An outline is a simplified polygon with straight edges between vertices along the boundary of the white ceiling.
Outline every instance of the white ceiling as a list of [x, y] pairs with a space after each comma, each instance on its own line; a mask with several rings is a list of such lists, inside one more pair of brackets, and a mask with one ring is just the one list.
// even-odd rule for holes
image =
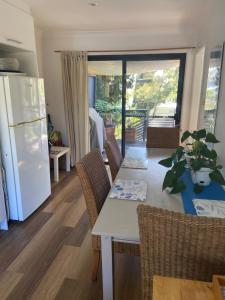
[[[68, 30], [85, 31], [120, 30], [133, 30], [157, 28], [167, 28], [168, 26], [182, 32], [182, 27], [198, 27], [200, 22], [204, 19], [204, 15], [210, 10], [210, 3], [218, 0], [95, 0], [23, 0], [31, 6], [32, 13], [38, 26], [50, 30]], [[95, 1], [98, 5], [94, 8], [88, 4]]]

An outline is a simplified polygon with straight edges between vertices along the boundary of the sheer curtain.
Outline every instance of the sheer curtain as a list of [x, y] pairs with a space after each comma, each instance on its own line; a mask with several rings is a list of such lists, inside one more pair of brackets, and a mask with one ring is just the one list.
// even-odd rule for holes
[[74, 166], [76, 162], [80, 160], [89, 150], [89, 129], [88, 106], [88, 98], [87, 94], [88, 84], [88, 67], [87, 52], [82, 52], [74, 51], [70, 52], [66, 51], [61, 53], [63, 88], [64, 102], [66, 122], [67, 126], [67, 132], [69, 144], [71, 151], [71, 165]]

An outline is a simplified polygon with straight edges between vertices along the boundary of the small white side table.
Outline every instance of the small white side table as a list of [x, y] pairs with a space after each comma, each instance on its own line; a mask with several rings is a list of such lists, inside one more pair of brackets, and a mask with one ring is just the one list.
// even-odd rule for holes
[[54, 160], [54, 181], [58, 182], [59, 180], [59, 158], [63, 156], [64, 155], [66, 155], [66, 171], [69, 172], [70, 172], [70, 148], [68, 147], [64, 147], [52, 146], [50, 152], [50, 158]]

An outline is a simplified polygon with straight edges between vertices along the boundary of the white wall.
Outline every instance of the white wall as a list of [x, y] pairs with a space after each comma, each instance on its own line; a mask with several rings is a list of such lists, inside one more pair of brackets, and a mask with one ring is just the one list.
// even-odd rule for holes
[[43, 78], [44, 76], [43, 56], [43, 31], [41, 29], [37, 28], [35, 28], [35, 33], [36, 45], [37, 61], [38, 65], [38, 69], [39, 77]]
[[[209, 23], [208, 34], [205, 41], [206, 47], [206, 54], [205, 65], [203, 86], [202, 97], [204, 99], [206, 88], [208, 71], [209, 59], [210, 52], [215, 46], [222, 45], [225, 41], [225, 0], [218, 0], [214, 3], [218, 4], [213, 7], [211, 12], [210, 21]], [[221, 164], [225, 167], [225, 60], [224, 58], [222, 73], [221, 87], [217, 115], [216, 128], [215, 132], [217, 137], [221, 142], [215, 146], [218, 153], [219, 159]], [[203, 112], [204, 103], [203, 101], [201, 109]], [[225, 168], [223, 172], [225, 176]]]
[[[56, 129], [62, 131], [63, 141], [67, 143], [65, 118], [64, 117], [64, 112], [62, 86], [61, 69], [60, 54], [53, 51], [58, 50], [115, 50], [128, 50], [168, 48], [192, 47], [201, 45], [201, 40], [197, 33], [197, 29], [195, 32], [179, 32], [171, 30], [166, 31], [159, 28], [157, 33], [154, 28], [154, 34], [148, 30], [136, 31], [119, 31], [97, 32], [87, 32], [75, 33], [71, 32], [53, 33], [44, 33], [42, 42], [44, 72], [47, 106], [47, 110], [51, 115], [53, 123]], [[191, 99], [191, 90], [193, 74], [193, 58], [195, 54], [195, 50], [188, 50], [187, 63], [185, 81], [184, 102], [182, 114], [182, 121], [183, 119], [182, 129], [185, 130], [189, 125], [189, 121], [187, 115], [189, 111]]]

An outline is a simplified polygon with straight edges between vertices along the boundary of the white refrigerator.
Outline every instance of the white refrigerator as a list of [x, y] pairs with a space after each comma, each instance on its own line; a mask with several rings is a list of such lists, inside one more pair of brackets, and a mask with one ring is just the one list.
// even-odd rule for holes
[[45, 103], [44, 84], [42, 79], [13, 75], [15, 76], [0, 76], [0, 142], [2, 154], [2, 159], [6, 174], [7, 190], [8, 193], [9, 219], [23, 221], [28, 217], [47, 199], [51, 192], [48, 147], [47, 125]]

